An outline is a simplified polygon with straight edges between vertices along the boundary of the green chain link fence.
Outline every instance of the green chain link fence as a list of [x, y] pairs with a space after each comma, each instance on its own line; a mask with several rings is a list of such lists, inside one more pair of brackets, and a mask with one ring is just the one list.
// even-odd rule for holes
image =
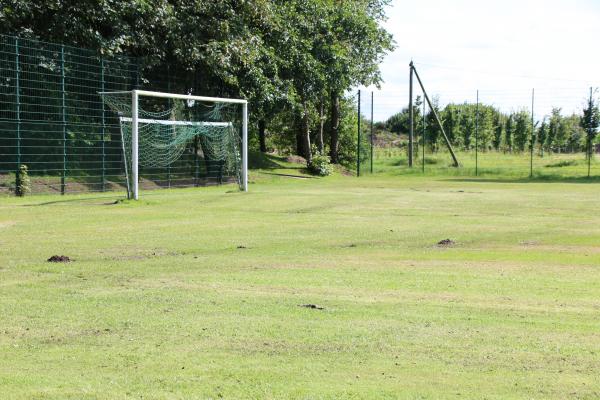
[[[146, 71], [140, 59], [120, 56], [105, 57], [88, 50], [22, 38], [0, 35], [0, 193], [14, 194], [17, 170], [24, 164], [28, 167], [32, 193], [68, 193], [122, 190], [126, 184], [123, 163], [123, 151], [117, 115], [105, 106], [97, 92], [131, 90], [135, 88], [164, 91], [185, 90], [197, 93], [195, 80], [170, 75], [167, 71]], [[221, 176], [217, 166], [211, 165], [211, 160], [203, 158], [197, 142], [191, 142], [180, 159], [165, 168], [140, 169], [140, 186], [144, 189], [201, 185], [234, 179]]]

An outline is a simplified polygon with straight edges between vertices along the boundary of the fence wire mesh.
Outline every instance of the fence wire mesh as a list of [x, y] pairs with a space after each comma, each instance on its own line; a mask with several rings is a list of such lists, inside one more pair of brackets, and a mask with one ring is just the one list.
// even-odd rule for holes
[[[166, 71], [146, 71], [140, 59], [118, 56], [104, 57], [92, 51], [29, 39], [0, 35], [0, 194], [14, 194], [16, 175], [20, 165], [26, 165], [30, 177], [32, 193], [68, 193], [124, 190], [126, 184], [123, 159], [123, 149], [117, 115], [104, 104], [98, 92], [131, 90], [136, 88], [159, 91], [183, 90], [198, 93], [195, 82], [186, 77], [171, 75]], [[200, 185], [236, 180], [235, 176], [222, 177], [209, 159], [198, 159], [198, 150], [190, 142], [179, 159], [163, 168], [140, 168], [140, 188], [146, 189]]]
[[373, 173], [374, 147], [374, 121], [373, 114], [374, 110], [373, 105], [373, 92], [358, 91], [357, 98], [357, 139], [356, 162], [357, 176], [360, 176]]
[[[540, 88], [517, 90], [507, 89], [469, 90], [461, 89], [438, 91], [424, 83], [443, 128], [457, 156], [460, 166], [455, 168], [434, 114], [424, 99], [424, 93], [416, 85], [413, 105], [414, 119], [413, 166], [409, 167], [408, 155], [410, 124], [408, 102], [408, 92], [392, 91], [375, 92], [372, 100], [374, 111], [373, 155], [374, 172], [378, 173], [476, 176], [503, 179], [575, 179], [600, 178], [599, 145], [596, 141], [589, 142], [586, 132], [581, 125], [581, 117], [590, 97], [597, 102], [598, 90], [587, 87]], [[366, 105], [361, 101], [361, 114], [365, 114]]]

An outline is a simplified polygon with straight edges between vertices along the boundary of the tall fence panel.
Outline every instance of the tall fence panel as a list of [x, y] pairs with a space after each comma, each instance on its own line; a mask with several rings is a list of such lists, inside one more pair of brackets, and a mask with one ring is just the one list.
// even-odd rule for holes
[[[21, 165], [27, 166], [33, 193], [75, 193], [125, 189], [126, 182], [119, 117], [105, 106], [98, 92], [107, 91], [125, 91], [139, 88], [169, 92], [173, 90], [198, 93], [196, 78], [173, 76], [167, 72], [145, 68], [141, 59], [121, 56], [106, 57], [89, 50], [23, 38], [0, 35], [0, 193], [14, 194], [16, 173]], [[218, 162], [204, 157], [197, 140], [188, 144], [182, 156], [170, 165], [159, 168], [140, 167], [140, 185], [142, 189], [194, 186], [231, 181], [236, 177], [222, 177]]]
[[18, 165], [26, 165], [30, 174], [33, 192], [72, 193], [86, 191], [101, 191], [122, 186], [124, 182], [119, 124], [116, 116], [107, 113], [97, 92], [103, 90], [131, 90], [135, 63], [126, 58], [103, 59], [92, 52], [66, 46], [7, 36], [0, 36], [0, 78], [3, 83], [1, 87], [0, 132], [3, 148], [0, 160], [0, 184], [5, 192], [11, 191]]

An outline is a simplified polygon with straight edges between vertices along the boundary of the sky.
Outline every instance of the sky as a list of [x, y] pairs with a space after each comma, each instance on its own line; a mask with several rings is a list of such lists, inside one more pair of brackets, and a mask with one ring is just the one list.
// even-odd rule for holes
[[[532, 89], [535, 89], [534, 114], [538, 121], [550, 112], [553, 106], [562, 107], [564, 114], [580, 111], [589, 94], [589, 87], [600, 87], [600, 0], [393, 0], [384, 26], [395, 37], [396, 49], [387, 55], [381, 67], [384, 82], [380, 90], [373, 88], [363, 88], [363, 108], [370, 108], [370, 91], [374, 89], [374, 120], [383, 120], [408, 104], [409, 61], [413, 60], [429, 95], [438, 98], [441, 105], [451, 102], [476, 102], [478, 89], [481, 102], [494, 105], [506, 111], [532, 107]], [[415, 96], [421, 93], [415, 81]], [[600, 93], [595, 91], [596, 98]]]

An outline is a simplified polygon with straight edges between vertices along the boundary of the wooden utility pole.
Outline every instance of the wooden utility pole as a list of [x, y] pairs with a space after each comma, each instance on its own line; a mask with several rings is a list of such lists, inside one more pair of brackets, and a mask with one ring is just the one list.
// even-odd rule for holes
[[[447, 136], [437, 113], [431, 102], [422, 82], [417, 71], [412, 62], [411, 63], [411, 70], [414, 74], [423, 92], [425, 98], [428, 104], [429, 108], [432, 112], [439, 127], [453, 160], [453, 165], [458, 168], [459, 163], [449, 140]], [[412, 117], [411, 119], [411, 133], [412, 131]]]

